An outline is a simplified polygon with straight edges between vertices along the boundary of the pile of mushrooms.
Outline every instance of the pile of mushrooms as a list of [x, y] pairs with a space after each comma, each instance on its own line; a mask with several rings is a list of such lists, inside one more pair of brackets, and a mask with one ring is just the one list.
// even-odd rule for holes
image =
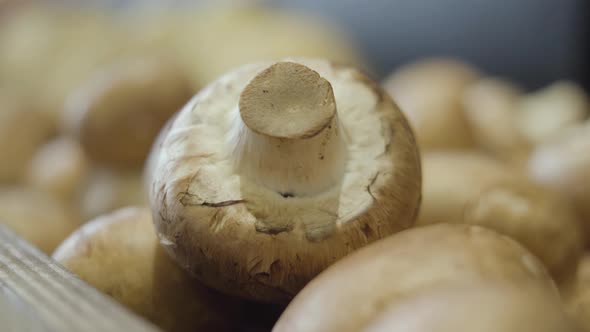
[[[590, 99], [578, 85], [564, 80], [530, 92], [505, 78], [496, 77], [455, 58], [423, 58], [396, 69], [381, 85], [359, 70], [363, 63], [346, 39], [311, 20], [257, 7], [169, 13], [158, 16], [138, 12], [125, 24], [102, 13], [76, 15], [30, 7], [0, 24], [0, 66], [0, 154], [12, 156], [0, 163], [0, 223], [10, 227], [95, 288], [167, 331], [307, 331], [590, 332], [590, 256], [586, 249], [590, 235]], [[40, 95], [38, 100], [4, 81], [18, 76]], [[43, 36], [50, 44], [24, 42], [29, 34]], [[220, 38], [235, 51], [216, 51]], [[264, 48], [260, 46], [260, 30], [268, 34]], [[77, 31], [68, 31], [68, 24], [80, 25]], [[47, 84], [42, 77], [53, 77], [55, 84]], [[300, 58], [317, 55], [331, 59]], [[90, 46], [86, 40], [101, 40]]]

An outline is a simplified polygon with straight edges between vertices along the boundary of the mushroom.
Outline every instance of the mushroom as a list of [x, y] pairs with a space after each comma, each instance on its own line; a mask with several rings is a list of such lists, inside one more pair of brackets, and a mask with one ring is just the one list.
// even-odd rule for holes
[[[340, 332], [368, 330], [372, 324], [375, 331], [440, 331], [434, 324], [438, 317], [445, 315], [444, 323], [465, 324], [475, 329], [459, 329], [450, 331], [488, 331], [523, 332], [517, 329], [504, 330], [506, 319], [520, 326], [527, 323], [537, 327], [530, 320], [535, 308], [549, 309], [550, 316], [535, 317], [549, 320], [552, 324], [564, 321], [563, 316], [551, 310], [560, 310], [558, 291], [540, 261], [516, 242], [491, 230], [479, 226], [448, 224], [438, 224], [404, 231], [365, 247], [335, 263], [308, 284], [289, 305], [275, 326], [273, 331]], [[505, 304], [511, 299], [519, 299], [519, 304], [529, 306], [512, 313], [512, 317], [492, 302], [498, 300]], [[470, 319], [481, 310], [494, 308], [493, 312], [486, 311], [487, 319], [479, 323], [493, 326], [481, 326]], [[484, 293], [488, 296], [494, 295], [493, 286], [504, 291], [495, 298], [483, 298], [479, 303], [474, 295]], [[563, 329], [543, 329], [538, 331], [569, 331], [564, 324], [555, 324]], [[525, 288], [530, 291], [516, 294], [512, 293]], [[400, 327], [408, 324], [406, 330]], [[428, 324], [432, 328], [422, 328]]]
[[573, 82], [565, 81], [558, 81], [536, 92], [524, 96], [520, 102], [517, 120], [521, 131], [525, 137], [535, 144], [541, 143], [560, 133], [564, 129], [580, 123], [587, 118], [590, 112], [590, 99], [586, 94], [583, 89]]
[[540, 187], [528, 181], [524, 175], [520, 175], [504, 164], [479, 154], [471, 153], [440, 153], [427, 153], [423, 158], [423, 202], [417, 225], [425, 225], [446, 222], [474, 224], [491, 228], [520, 242], [544, 262], [555, 277], [563, 277], [573, 268], [583, 247], [584, 240], [581, 234], [581, 225], [571, 205], [560, 196], [549, 190]]
[[562, 290], [562, 294], [567, 312], [578, 321], [581, 326], [587, 331], [590, 330], [590, 254], [586, 253], [581, 259], [578, 264], [576, 273], [573, 276]]
[[29, 167], [27, 179], [30, 186], [46, 192], [67, 202], [73, 202], [80, 193], [82, 186], [88, 175], [89, 169], [89, 164], [81, 147], [77, 141], [64, 137], [60, 137], [44, 145], [37, 151], [33, 157]]
[[531, 147], [529, 141], [521, 132], [517, 120], [518, 107], [521, 96], [521, 92], [519, 88], [504, 80], [496, 78], [485, 78], [477, 81], [465, 89], [463, 97], [463, 104], [467, 120], [473, 131], [475, 139], [480, 147], [484, 150], [501, 159], [520, 167], [525, 165]]
[[208, 286], [233, 294], [265, 302], [286, 302], [298, 292], [308, 281], [333, 262], [351, 252], [378, 239], [407, 228], [413, 224], [419, 205], [421, 181], [419, 157], [413, 135], [404, 117], [389, 97], [369, 79], [355, 69], [334, 65], [325, 60], [288, 59], [280, 62], [248, 65], [226, 74], [193, 98], [173, 122], [151, 162], [150, 204], [158, 233], [166, 250], [184, 267]]
[[51, 134], [51, 128], [42, 113], [32, 108], [19, 96], [7, 90], [0, 89], [0, 153], [3, 157], [0, 163], [0, 183], [6, 183], [13, 184], [21, 182], [25, 176], [27, 165], [37, 149]]
[[587, 235], [587, 237], [590, 233], [590, 121], [566, 130], [559, 135], [537, 146], [534, 150], [528, 163], [530, 176], [534, 181], [558, 191], [570, 199], [583, 220]]
[[90, 159], [96, 163], [120, 169], [136, 169], [141, 168], [158, 133], [167, 120], [189, 100], [193, 90], [183, 72], [172, 63], [159, 59], [140, 59], [132, 62], [124, 62], [101, 71], [85, 85], [75, 92], [68, 106], [68, 110], [64, 116], [64, 123], [67, 131], [77, 137]]
[[126, 206], [135, 205], [141, 205], [147, 202], [143, 180], [141, 172], [116, 172], [112, 170], [104, 168], [94, 168], [89, 174], [82, 186], [82, 190], [78, 202], [81, 213], [85, 220], [90, 220], [100, 215], [105, 214]]
[[228, 297], [206, 288], [191, 278], [164, 253], [155, 234], [149, 209], [138, 207], [128, 207], [100, 217], [84, 225], [65, 240], [53, 254], [53, 258], [92, 286], [169, 332], [180, 331], [231, 331], [230, 327], [239, 316], [242, 303], [235, 299]]
[[55, 247], [73, 231], [79, 226], [79, 219], [76, 213], [67, 205], [46, 193], [27, 188], [17, 187], [2, 187], [0, 190], [0, 223], [9, 227], [22, 237], [27, 240], [47, 254], [51, 254]]
[[421, 150], [462, 149], [475, 147], [474, 139], [464, 114], [461, 99], [465, 89], [478, 78], [478, 72], [466, 64], [450, 58], [427, 58], [406, 65], [393, 72], [384, 82], [385, 89], [394, 99], [406, 115], [415, 131]]

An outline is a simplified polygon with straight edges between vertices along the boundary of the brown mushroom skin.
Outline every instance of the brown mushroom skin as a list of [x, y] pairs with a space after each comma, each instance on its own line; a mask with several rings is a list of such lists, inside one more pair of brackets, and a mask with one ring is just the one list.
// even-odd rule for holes
[[45, 192], [23, 187], [4, 187], [0, 189], [0, 223], [14, 230], [19, 235], [46, 253], [51, 254], [55, 248], [79, 226], [79, 217], [69, 206], [57, 198], [50, 195]]
[[[519, 287], [530, 287], [540, 292], [550, 301], [560, 302], [556, 287], [543, 266], [534, 256], [516, 242], [491, 230], [477, 226], [450, 224], [438, 224], [404, 231], [363, 248], [332, 265], [306, 286], [289, 305], [274, 328], [275, 332], [292, 331], [321, 332], [340, 331], [360, 331], [370, 325], [389, 309], [402, 306], [417, 295], [439, 289], [477, 284]], [[465, 319], [461, 316], [453, 319]]]
[[170, 117], [182, 107], [190, 98], [194, 91], [187, 78], [174, 64], [162, 59], [139, 59], [131, 63], [122, 63], [99, 72], [76, 92], [72, 98], [64, 115], [64, 125], [67, 131], [75, 135], [79, 140], [90, 159], [96, 163], [119, 169], [139, 169], [143, 164], [158, 133]]
[[420, 226], [444, 222], [464, 223], [483, 226], [493, 229], [518, 241], [542, 260], [555, 278], [565, 277], [575, 265], [584, 245], [581, 223], [572, 206], [558, 194], [534, 184], [508, 166], [484, 155], [473, 153], [440, 153], [426, 153], [422, 159], [424, 172], [423, 203], [416, 225]]
[[69, 237], [54, 253], [53, 257], [65, 267], [96, 288], [167, 331], [231, 331], [230, 327], [238, 317], [241, 302], [208, 289], [201, 285], [175, 264], [161, 248], [153, 227], [149, 209], [138, 207], [128, 207], [100, 217], [86, 224]]
[[0, 183], [15, 184], [20, 183], [25, 179], [27, 166], [38, 148], [48, 139], [51, 134], [53, 129], [44, 113], [36, 110], [24, 101], [22, 96], [9, 91], [4, 91], [0, 86], [0, 153], [3, 157], [0, 163]]
[[27, 183], [33, 187], [46, 192], [67, 202], [74, 202], [80, 193], [82, 186], [88, 175], [90, 166], [82, 148], [78, 142], [70, 138], [62, 137], [54, 140], [40, 147], [33, 157], [29, 166], [27, 176]]
[[584, 331], [590, 331], [590, 254], [586, 253], [580, 260], [578, 264], [576, 273], [572, 275], [572, 278], [560, 288], [567, 312], [584, 328]]
[[[396, 165], [390, 169], [365, 177], [362, 173], [358, 178], [363, 180], [353, 187], [361, 197], [357, 202], [341, 195], [345, 183], [315, 195], [298, 197], [272, 191], [252, 183], [248, 178], [216, 173], [219, 168], [205, 166], [208, 160], [217, 160], [219, 148], [203, 144], [214, 134], [207, 108], [216, 100], [220, 100], [232, 110], [238, 103], [239, 93], [252, 78], [272, 64], [256, 64], [243, 67], [221, 78], [203, 90], [179, 113], [158, 151], [158, 160], [151, 162], [150, 204], [156, 228], [168, 253], [181, 265], [205, 284], [221, 291], [257, 301], [273, 303], [286, 303], [311, 279], [333, 262], [353, 251], [380, 238], [410, 227], [414, 222], [419, 205], [421, 176], [419, 158], [414, 137], [405, 118], [392, 101], [376, 84], [355, 69], [335, 65], [323, 60], [295, 59], [320, 73], [340, 79], [339, 84], [332, 83], [336, 97], [348, 96], [350, 102], [359, 102], [371, 108], [354, 113], [364, 118], [379, 119], [375, 127], [365, 129], [378, 137], [381, 146], [372, 150], [373, 155], [366, 158], [357, 157], [358, 165], [365, 164], [375, 158], [382, 165]], [[346, 126], [360, 122], [345, 114], [345, 105], [339, 104], [338, 115]], [[352, 208], [354, 213], [339, 216], [340, 209]], [[353, 210], [362, 203], [363, 209]], [[353, 93], [358, 94], [358, 98], [351, 98]]]
[[406, 65], [393, 72], [384, 82], [384, 88], [394, 99], [406, 116], [415, 132], [421, 151], [456, 149], [468, 149], [475, 148], [475, 140], [463, 111], [462, 96], [464, 91], [479, 75], [475, 69], [457, 60], [448, 58], [427, 58]]

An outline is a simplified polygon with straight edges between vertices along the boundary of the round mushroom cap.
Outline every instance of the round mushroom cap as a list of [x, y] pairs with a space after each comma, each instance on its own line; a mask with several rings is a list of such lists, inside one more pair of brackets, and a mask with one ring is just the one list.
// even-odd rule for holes
[[290, 331], [322, 332], [339, 331], [343, 332], [364, 330], [388, 311], [395, 307], [402, 307], [419, 294], [427, 294], [434, 289], [443, 289], [449, 287], [461, 287], [475, 283], [505, 285], [516, 287], [526, 286], [538, 290], [554, 301], [559, 302], [558, 294], [554, 284], [540, 261], [516, 242], [491, 230], [478, 226], [451, 224], [438, 224], [404, 231], [379, 241], [360, 250], [335, 263], [308, 284], [289, 305], [274, 328], [275, 332]]
[[77, 203], [79, 204], [81, 214], [84, 220], [89, 220], [104, 214], [109, 213], [126, 206], [146, 204], [147, 200], [141, 172], [118, 172], [104, 168], [92, 169], [83, 185], [82, 192]]
[[43, 190], [54, 196], [68, 202], [73, 202], [80, 191], [89, 171], [89, 163], [80, 144], [75, 140], [65, 137], [61, 137], [43, 145], [35, 154], [29, 166], [27, 177], [27, 181], [29, 185], [40, 190]]
[[424, 183], [423, 202], [417, 224], [424, 225], [446, 222], [463, 223], [483, 226], [493, 229], [518, 241], [542, 260], [555, 277], [563, 277], [574, 266], [583, 248], [584, 242], [581, 223], [571, 205], [559, 195], [550, 190], [537, 186], [502, 163], [478, 154], [464, 153], [429, 153], [423, 156]]
[[119, 169], [140, 169], [143, 165], [158, 133], [170, 117], [176, 112], [189, 100], [193, 93], [193, 89], [182, 71], [172, 63], [161, 59], [137, 59], [136, 61], [122, 63], [104, 69], [74, 93], [64, 116], [64, 124], [67, 130], [78, 138], [88, 156], [96, 163]]
[[537, 146], [533, 152], [529, 161], [529, 174], [532, 179], [541, 184], [549, 187], [563, 194], [570, 199], [583, 219], [587, 234], [590, 234], [590, 122], [572, 128], [565, 131], [560, 135]]
[[497, 78], [484, 78], [473, 83], [465, 89], [462, 100], [466, 117], [471, 128], [478, 145], [484, 150], [504, 160], [520, 166], [525, 164], [531, 147], [529, 142], [521, 132], [518, 123], [518, 106], [522, 93], [519, 88], [504, 80]]
[[[414, 138], [405, 118], [389, 97], [368, 78], [355, 69], [334, 65], [328, 61], [307, 59], [289, 59], [282, 62], [247, 65], [225, 75], [200, 92], [177, 116], [151, 162], [150, 202], [157, 230], [167, 251], [183, 266], [207, 285], [226, 292], [261, 301], [272, 302], [286, 302], [296, 294], [305, 284], [334, 261], [371, 242], [411, 226], [418, 211], [421, 184], [420, 163]], [[283, 192], [261, 184], [251, 177], [243, 175], [234, 168], [234, 159], [245, 156], [235, 154], [235, 126], [241, 124], [240, 95], [249, 82], [263, 85], [269, 83], [259, 74], [270, 68], [278, 68], [317, 73], [310, 76], [312, 84], [331, 85], [325, 92], [334, 94], [324, 102], [335, 102], [337, 114], [321, 132], [343, 131], [329, 137], [317, 135], [310, 138], [270, 138], [266, 135], [253, 134], [264, 149], [254, 146], [245, 155], [255, 161], [272, 152], [280, 156], [267, 165], [259, 180], [264, 184], [273, 175], [280, 186], [297, 185], [298, 192]], [[309, 159], [294, 159], [293, 164], [311, 168], [312, 173], [303, 173], [295, 166], [296, 176], [278, 177], [278, 173], [292, 166], [284, 160], [292, 155], [282, 144], [293, 147], [294, 142], [303, 142], [297, 149], [297, 156], [304, 156]], [[312, 144], [326, 150], [335, 139], [341, 139], [346, 148], [339, 156], [347, 156], [342, 162], [328, 153], [309, 154]], [[307, 191], [301, 186], [310, 176], [320, 174], [327, 162], [334, 164], [339, 173], [328, 172], [318, 178], [327, 186], [319, 187], [315, 181], [307, 185], [314, 191]], [[281, 89], [270, 83], [269, 87], [254, 91], [260, 95], [285, 93], [297, 95], [299, 90]], [[276, 78], [288, 86], [291, 75]], [[293, 111], [304, 117], [306, 110], [294, 107]], [[301, 100], [309, 96], [299, 93]], [[265, 102], [273, 101], [262, 97]]]
[[149, 208], [128, 207], [100, 217], [87, 223], [66, 239], [54, 253], [53, 258], [91, 285], [167, 331], [227, 331], [239, 312], [240, 302], [204, 287], [174, 263], [162, 249], [154, 231]]
[[462, 97], [465, 89], [478, 78], [478, 74], [475, 69], [454, 59], [444, 58], [428, 58], [405, 65], [391, 74], [384, 82], [385, 89], [394, 99], [404, 113], [415, 131], [421, 151], [448, 149], [462, 149], [475, 147], [474, 139], [463, 110]]
[[18, 96], [6, 91], [0, 91], [0, 155], [3, 156], [0, 165], [0, 183], [8, 183], [12, 184], [21, 182], [25, 177], [27, 166], [37, 149], [51, 134], [52, 129], [47, 120], [42, 113], [30, 107]]
[[78, 216], [65, 204], [46, 193], [26, 188], [8, 187], [0, 188], [0, 223], [9, 227], [17, 234], [37, 247], [47, 254], [51, 254], [59, 244], [64, 239], [79, 226]]
[[565, 313], [559, 300], [543, 291], [526, 285], [498, 285], [481, 283], [481, 284], [437, 287], [420, 291], [398, 305], [394, 305], [376, 318], [364, 331], [369, 332], [433, 332], [498, 332], [581, 332]]
[[566, 286], [562, 288], [562, 297], [564, 300], [566, 311], [586, 330], [584, 331], [590, 330], [590, 254], [586, 253], [579, 262], [576, 272]]
[[538, 91], [524, 96], [519, 103], [517, 122], [522, 133], [527, 139], [535, 144], [539, 144], [559, 134], [564, 130], [582, 122], [590, 115], [590, 97], [586, 95], [583, 89], [574, 82], [564, 81], [558, 81]]

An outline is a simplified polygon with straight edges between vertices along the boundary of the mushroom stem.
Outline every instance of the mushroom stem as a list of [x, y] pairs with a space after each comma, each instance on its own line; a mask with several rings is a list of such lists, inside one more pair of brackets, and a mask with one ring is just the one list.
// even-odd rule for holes
[[289, 62], [279, 62], [264, 70], [251, 80], [241, 93], [239, 104], [239, 117], [236, 117], [231, 138], [234, 166], [238, 173], [286, 197], [311, 195], [327, 190], [340, 182], [345, 168], [347, 152], [343, 129], [337, 115], [334, 94], [330, 83], [314, 71], [300, 64]]

